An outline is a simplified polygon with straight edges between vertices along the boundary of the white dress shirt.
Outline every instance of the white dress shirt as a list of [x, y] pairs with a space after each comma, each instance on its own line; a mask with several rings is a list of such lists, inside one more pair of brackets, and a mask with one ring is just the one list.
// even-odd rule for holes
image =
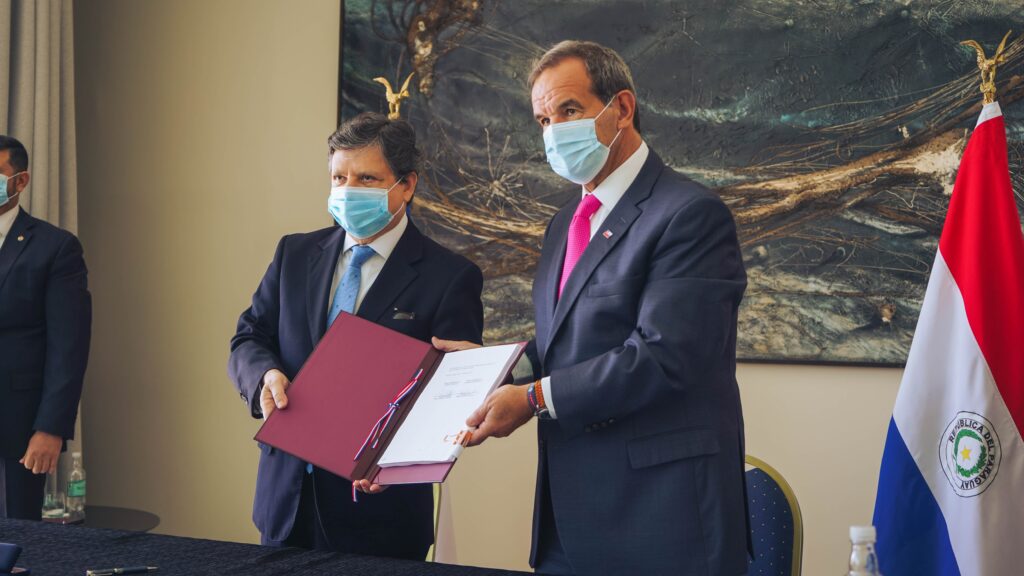
[[[600, 231], [601, 225], [615, 207], [638, 176], [649, 155], [649, 149], [645, 142], [641, 141], [641, 145], [630, 157], [595, 188], [592, 193], [601, 203], [600, 208], [591, 216], [590, 225], [590, 234], [591, 238]], [[556, 411], [553, 399], [551, 376], [541, 379], [541, 386], [545, 404], [552, 419], [557, 418]], [[514, 370], [514, 378], [524, 374], [528, 375], [533, 373], [532, 367], [528, 358], [524, 355]], [[581, 192], [584, 197], [589, 193], [584, 187]]]
[[6, 238], [9, 234], [14, 222], [20, 211], [20, 206], [15, 206], [14, 208], [1, 215], [0, 216], [0, 247], [1, 249]]
[[[353, 314], [357, 312], [365, 296], [381, 271], [408, 226], [408, 220], [404, 205], [401, 210], [400, 221], [395, 227], [368, 244], [376, 253], [365, 261], [361, 269], [360, 285]], [[333, 278], [327, 305], [329, 314], [337, 287], [343, 277], [349, 261], [352, 256], [352, 249], [358, 242], [351, 236], [346, 234], [343, 250], [339, 257]]]

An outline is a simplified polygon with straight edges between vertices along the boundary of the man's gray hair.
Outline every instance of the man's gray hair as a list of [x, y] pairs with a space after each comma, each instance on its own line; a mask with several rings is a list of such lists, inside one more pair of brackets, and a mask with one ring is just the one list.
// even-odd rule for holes
[[[569, 58], [578, 58], [583, 62], [591, 82], [592, 92], [606, 104], [614, 95], [623, 90], [628, 90], [636, 94], [630, 69], [620, 55], [611, 49], [591, 41], [566, 40], [556, 44], [535, 61], [528, 79], [528, 84], [531, 90], [537, 79], [544, 71], [557, 65]], [[638, 106], [634, 113], [633, 124], [635, 129], [640, 130]]]

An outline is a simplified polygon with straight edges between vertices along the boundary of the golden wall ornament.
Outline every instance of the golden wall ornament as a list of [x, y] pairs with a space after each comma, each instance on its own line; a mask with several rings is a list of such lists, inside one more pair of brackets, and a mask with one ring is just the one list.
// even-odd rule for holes
[[992, 58], [986, 58], [984, 50], [980, 44], [973, 40], [966, 40], [959, 43], [972, 48], [977, 52], [977, 60], [982, 79], [980, 90], [983, 94], [983, 100], [984, 104], [989, 104], [995, 101], [995, 97], [997, 90], [995, 82], [997, 67], [1005, 62], [1004, 52], [1007, 40], [1012, 32], [1012, 30], [1006, 33]]
[[386, 89], [386, 97], [389, 108], [388, 118], [394, 120], [400, 118], [400, 107], [403, 100], [407, 99], [410, 95], [409, 88], [410, 82], [415, 72], [409, 74], [398, 93], [395, 93], [389, 81], [383, 77], [375, 77], [374, 81], [384, 85]]

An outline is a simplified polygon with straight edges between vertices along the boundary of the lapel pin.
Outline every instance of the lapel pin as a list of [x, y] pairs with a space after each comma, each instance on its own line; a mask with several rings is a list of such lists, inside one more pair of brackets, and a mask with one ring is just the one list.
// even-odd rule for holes
[[605, 230], [602, 235], [606, 239], [610, 239], [613, 235], [612, 231], [610, 230]]
[[17, 241], [21, 242], [22, 241], [24, 240], [24, 236], [23, 235], [19, 235], [17, 239]]

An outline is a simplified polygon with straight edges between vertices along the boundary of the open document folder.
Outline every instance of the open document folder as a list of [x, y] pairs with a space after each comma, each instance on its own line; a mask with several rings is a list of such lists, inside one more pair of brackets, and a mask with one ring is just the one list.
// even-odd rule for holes
[[506, 380], [526, 346], [520, 343], [448, 353], [439, 352], [433, 346], [345, 312], [337, 318], [294, 379], [288, 391], [289, 407], [271, 413], [254, 439], [350, 480], [367, 478], [381, 485], [443, 482], [459, 454], [468, 431], [464, 422], [493, 390]]

